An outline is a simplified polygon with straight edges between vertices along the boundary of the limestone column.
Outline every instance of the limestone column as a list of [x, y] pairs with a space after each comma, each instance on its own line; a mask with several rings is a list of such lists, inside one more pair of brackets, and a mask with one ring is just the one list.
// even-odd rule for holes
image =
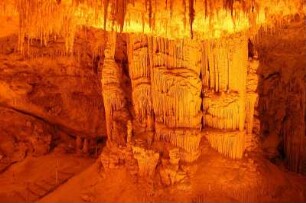
[[134, 128], [138, 128], [137, 129], [136, 133], [143, 131], [151, 131], [154, 129], [153, 114], [152, 100], [151, 89], [151, 79], [150, 81], [151, 73], [151, 66], [149, 56], [149, 46], [148, 37], [144, 35], [129, 34], [128, 39], [128, 52], [129, 70], [129, 74], [131, 79], [132, 87], [132, 97], [133, 107], [135, 114], [133, 122]]
[[223, 39], [205, 41], [202, 47], [203, 51], [202, 65], [203, 65], [202, 76], [204, 92], [203, 104], [204, 108], [204, 114], [203, 125], [210, 128], [207, 131], [206, 136], [212, 147], [216, 149], [222, 154], [234, 158], [241, 158], [245, 149], [245, 133], [247, 90], [246, 92], [247, 81], [248, 53], [247, 38], [245, 34], [241, 33], [238, 33]]
[[102, 94], [104, 103], [105, 111], [107, 133], [108, 137], [108, 141], [114, 144], [125, 145], [126, 143], [126, 127], [127, 121], [129, 116], [126, 101], [125, 94], [121, 87], [122, 71], [119, 67], [115, 60], [116, 36], [117, 38], [115, 31], [108, 34], [105, 52], [104, 51], [105, 56], [103, 65], [102, 70], [102, 77], [101, 81], [102, 85]]
[[154, 110], [156, 135], [155, 139], [170, 143], [175, 146], [180, 148], [181, 160], [191, 162], [196, 160], [199, 154], [199, 144], [201, 137], [200, 133], [201, 129], [201, 121], [202, 117], [201, 110], [201, 92], [202, 86], [200, 78], [200, 64], [201, 54], [200, 43], [195, 40], [171, 40], [160, 38], [153, 38], [152, 47], [152, 59], [153, 65], [151, 74], [152, 94], [152, 101]]
[[246, 150], [249, 151], [254, 151], [259, 149], [258, 144], [259, 140], [259, 136], [258, 132], [260, 127], [260, 121], [258, 118], [258, 113], [256, 118], [256, 113], [258, 101], [258, 94], [257, 90], [258, 84], [258, 77], [257, 72], [259, 65], [259, 61], [254, 59], [250, 59], [249, 62], [247, 73], [247, 84], [246, 105]]

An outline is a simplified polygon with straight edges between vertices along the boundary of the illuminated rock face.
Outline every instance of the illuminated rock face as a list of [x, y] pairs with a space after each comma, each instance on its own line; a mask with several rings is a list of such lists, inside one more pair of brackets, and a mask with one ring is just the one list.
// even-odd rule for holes
[[[91, 58], [89, 49], [79, 53], [83, 56], [68, 57], [64, 55], [64, 51], [60, 40], [57, 42], [49, 43], [49, 47], [42, 47], [38, 44], [34, 42], [31, 46], [31, 50], [28, 57], [23, 56], [14, 51], [16, 47], [17, 37], [13, 35], [6, 38], [0, 38], [0, 100], [1, 106], [14, 109], [44, 120], [50, 124], [57, 126], [73, 136], [94, 137], [106, 135], [104, 120], [104, 107], [101, 93], [99, 89], [101, 85], [98, 77], [91, 66]], [[78, 40], [79, 46], [83, 46], [81, 36]]]
[[[182, 153], [187, 152], [193, 154], [197, 152], [200, 139], [201, 119], [201, 81], [199, 77], [200, 73], [200, 68], [199, 64], [201, 55], [200, 48], [201, 48], [197, 42], [198, 41], [184, 40], [175, 41], [162, 39], [152, 39], [152, 46], [153, 50], [152, 59], [153, 66], [152, 81], [152, 95], [156, 127], [156, 139], [167, 141], [174, 145], [179, 147], [183, 150]], [[193, 161], [196, 157], [182, 157], [183, 160], [188, 161]]]
[[[207, 131], [210, 136], [207, 137], [213, 148], [215, 148], [221, 153], [232, 158], [241, 158], [245, 148], [245, 138], [247, 67], [248, 63], [247, 46], [247, 39], [244, 34], [235, 35], [230, 38], [219, 41], [177, 40], [171, 40], [134, 34], [128, 37], [128, 50], [129, 72], [132, 84], [133, 126], [133, 136], [129, 136], [129, 140], [138, 135], [153, 132], [153, 140], [168, 143], [180, 149], [180, 160], [190, 162], [197, 159], [199, 155], [199, 146], [202, 136], [202, 131]], [[107, 57], [108, 49], [107, 45], [102, 74], [102, 86], [106, 115], [106, 121], [110, 140], [123, 144], [126, 139], [126, 134], [121, 132], [118, 138], [114, 137], [114, 128], [124, 129], [127, 125], [123, 122], [119, 123], [113, 118], [117, 112], [122, 118], [127, 107], [120, 84], [120, 73], [112, 58]], [[210, 128], [224, 130], [224, 133], [210, 133]], [[107, 44], [113, 46], [115, 42], [109, 40]], [[228, 137], [227, 131], [233, 131]]]
[[[123, 153], [120, 147], [133, 146], [134, 151], [129, 148], [130, 156], [137, 160], [141, 175], [152, 174], [160, 157], [157, 149], [152, 149], [155, 142], [165, 143], [178, 149], [179, 161], [194, 162], [200, 154], [199, 147], [203, 134], [215, 150], [230, 158], [241, 158], [246, 149], [251, 151], [256, 148], [255, 139], [259, 134], [257, 78], [258, 60], [248, 61], [248, 37], [254, 37], [260, 26], [267, 28], [276, 22], [281, 24], [284, 16], [301, 13], [301, 0], [258, 1], [208, 0], [204, 1], [184, 0], [144, 0], [126, 0], [64, 0], [60, 1], [50, 0], [19, 0], [15, 1], [5, 0], [0, 3], [0, 19], [5, 19], [5, 33], [0, 33], [0, 36], [5, 36], [13, 33], [14, 29], [18, 30], [18, 50], [25, 56], [37, 57], [41, 50], [32, 53], [29, 47], [38, 42], [41, 47], [46, 47], [59, 38], [63, 40], [63, 46], [58, 55], [76, 56], [76, 36], [81, 26], [109, 30], [105, 51], [100, 45], [96, 47], [92, 58], [101, 57], [97, 60], [102, 71], [101, 79], [104, 111], [99, 112], [105, 116], [108, 142], [120, 148], [119, 152], [115, 150], [111, 152], [113, 158], [102, 156], [106, 165], [120, 165], [122, 159], [115, 156]], [[14, 85], [18, 87], [19, 82], [10, 86], [0, 84], [0, 88], [7, 94], [0, 94], [8, 105], [23, 110], [30, 106], [33, 112], [39, 116], [47, 118], [53, 122], [62, 124], [62, 120], [69, 116], [61, 117], [62, 105], [52, 104], [53, 98], [58, 98], [58, 94], [49, 93], [52, 97], [41, 97], [40, 92], [33, 94], [31, 85], [27, 85], [22, 89], [14, 92]], [[297, 131], [290, 130], [294, 124], [286, 122], [283, 130], [275, 129], [276, 134], [282, 133], [286, 143], [285, 150], [289, 157], [290, 168], [298, 170], [302, 152], [301, 135], [302, 128]], [[131, 84], [131, 96], [123, 85], [123, 68], [116, 62], [115, 57], [117, 32], [128, 32], [127, 47], [128, 73]], [[98, 120], [103, 120], [103, 116], [94, 118], [92, 123], [82, 119], [87, 112], [78, 111], [80, 115], [75, 125], [67, 121], [64, 127], [71, 127], [82, 133], [94, 136], [103, 129], [97, 130]], [[38, 97], [47, 111], [32, 106], [24, 100], [24, 95]], [[298, 111], [293, 103], [304, 102], [299, 98], [295, 98], [293, 94], [290, 104], [292, 111]], [[135, 149], [135, 140], [141, 137], [147, 144]], [[299, 82], [290, 82], [288, 87], [297, 86], [299, 92], [304, 91]], [[87, 151], [88, 140], [84, 139], [83, 151]], [[74, 92], [73, 97], [80, 101], [82, 96]], [[11, 26], [7, 16], [14, 22]], [[96, 37], [97, 42], [104, 37]], [[76, 125], [85, 122], [86, 126]], [[298, 118], [302, 118], [304, 114], [299, 114]], [[69, 100], [69, 105], [76, 104]], [[293, 133], [293, 139], [288, 135]], [[297, 118], [288, 114], [290, 118]], [[64, 103], [68, 99], [64, 97]], [[33, 143], [39, 142], [33, 139]], [[164, 171], [164, 175], [169, 173]]]
[[[199, 41], [195, 40], [172, 40], [136, 34], [128, 35], [128, 48], [129, 74], [132, 85], [132, 134], [130, 129], [129, 142], [139, 135], [151, 141], [160, 141], [179, 148], [181, 161], [191, 162], [197, 159], [199, 155], [199, 144], [204, 134], [212, 147], [225, 156], [236, 159], [242, 157], [245, 150], [251, 151], [258, 150], [258, 142], [260, 130], [260, 122], [258, 116], [258, 96], [257, 89], [259, 60], [248, 58], [248, 39], [244, 33], [238, 33], [227, 38], [216, 40]], [[112, 102], [119, 101], [122, 109], [127, 108], [124, 101], [117, 99], [119, 92], [114, 99], [109, 100], [111, 94], [107, 89], [104, 93], [105, 101]], [[120, 89], [119, 75], [114, 79], [114, 72], [111, 77], [107, 76], [107, 80], [113, 77], [114, 81], [110, 84], [117, 83], [118, 91], [123, 95]], [[120, 143], [124, 145], [125, 133], [119, 133]], [[115, 124], [122, 130], [126, 127], [124, 123]], [[151, 147], [144, 145], [143, 150]], [[106, 122], [115, 123], [115, 121], [107, 120]], [[108, 69], [114, 71], [113, 67]]]
[[128, 52], [129, 70], [129, 74], [131, 79], [132, 87], [132, 99], [135, 116], [133, 124], [134, 124], [134, 129], [137, 125], [142, 131], [149, 131], [153, 130], [154, 126], [154, 116], [151, 92], [152, 92], [151, 83], [151, 75], [152, 69], [150, 64], [149, 53], [149, 44], [147, 36], [142, 35], [138, 35], [130, 34], [128, 40]]
[[204, 106], [205, 116], [203, 120], [204, 125], [216, 129], [228, 131], [234, 131], [231, 133], [225, 131], [223, 136], [220, 132], [215, 135], [208, 130], [208, 139], [211, 144], [215, 148], [221, 153], [233, 158], [241, 158], [245, 148], [245, 129], [246, 107], [246, 92], [248, 52], [246, 35], [241, 34], [236, 34], [231, 37], [213, 41], [208, 41], [204, 46], [203, 74], [202, 79], [204, 91], [203, 106]]

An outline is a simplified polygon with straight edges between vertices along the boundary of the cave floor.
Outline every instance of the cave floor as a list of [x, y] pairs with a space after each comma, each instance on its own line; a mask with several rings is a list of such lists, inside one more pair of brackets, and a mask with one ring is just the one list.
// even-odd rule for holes
[[6, 170], [0, 174], [0, 202], [32, 202], [37, 200], [49, 193], [53, 191], [72, 177], [79, 173], [89, 166], [95, 161], [92, 158], [79, 156], [75, 154], [64, 154], [53, 152], [47, 155], [38, 157], [27, 156], [23, 161], [13, 164]]
[[200, 158], [193, 164], [184, 164], [180, 167], [188, 168], [190, 176], [188, 182], [181, 183], [166, 187], [162, 185], [158, 179], [138, 178], [131, 176], [128, 170], [124, 166], [109, 171], [101, 170], [99, 160], [94, 164], [62, 185], [53, 192], [40, 199], [41, 202], [79, 202], [83, 201], [92, 202], [184, 202], [269, 202], [304, 202], [306, 194], [306, 178], [286, 171], [271, 163], [262, 157], [250, 154], [240, 160], [234, 160], [226, 158], [220, 155], [208, 146], [204, 145]]

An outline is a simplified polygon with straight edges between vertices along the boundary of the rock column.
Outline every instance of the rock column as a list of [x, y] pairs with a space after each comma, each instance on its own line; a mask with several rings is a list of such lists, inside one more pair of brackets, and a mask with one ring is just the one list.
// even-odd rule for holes
[[102, 69], [102, 77], [101, 81], [102, 85], [102, 93], [105, 107], [106, 125], [109, 142], [120, 145], [126, 145], [126, 128], [129, 115], [124, 91], [121, 89], [122, 72], [118, 65], [115, 61], [114, 57], [115, 53], [116, 41], [116, 33], [109, 33], [104, 54], [105, 56], [104, 63]]

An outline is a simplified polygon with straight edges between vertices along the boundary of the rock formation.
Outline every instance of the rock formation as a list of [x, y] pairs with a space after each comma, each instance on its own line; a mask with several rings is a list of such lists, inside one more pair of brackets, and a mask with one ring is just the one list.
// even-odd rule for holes
[[116, 33], [110, 33], [108, 36], [105, 51], [104, 53], [105, 57], [103, 62], [102, 73], [102, 80], [101, 78], [102, 88], [103, 100], [105, 108], [105, 114], [107, 134], [110, 142], [116, 143], [120, 145], [125, 145], [126, 141], [126, 126], [128, 119], [127, 105], [126, 103], [125, 94], [122, 89], [121, 86], [122, 71], [118, 66], [114, 59], [116, 43]]
[[[296, 175], [280, 176], [286, 174], [269, 162], [301, 174], [306, 172], [306, 143], [305, 130], [306, 116], [305, 59], [304, 37], [305, 27], [301, 25], [306, 13], [304, 0], [165, 0], [1, 0], [0, 5], [0, 181], [2, 171], [30, 156], [35, 160], [49, 154], [69, 154], [77, 159], [99, 157], [97, 164], [101, 178], [89, 187], [94, 187], [109, 178], [114, 178], [122, 185], [120, 178], [125, 178], [128, 188], [121, 191], [124, 195], [138, 193], [131, 190], [141, 188], [150, 201], [162, 199], [152, 197], [167, 192], [190, 197], [203, 189], [211, 195], [226, 191], [227, 195], [241, 201], [257, 200], [257, 194], [273, 198], [289, 188], [292, 196], [298, 193], [304, 198], [303, 189], [290, 182]], [[82, 200], [94, 201], [98, 195], [89, 196], [86, 192]], [[55, 168], [55, 179], [58, 186], [58, 162]], [[204, 201], [206, 196], [202, 194], [195, 200]], [[279, 183], [270, 182], [269, 175], [275, 179]]]

